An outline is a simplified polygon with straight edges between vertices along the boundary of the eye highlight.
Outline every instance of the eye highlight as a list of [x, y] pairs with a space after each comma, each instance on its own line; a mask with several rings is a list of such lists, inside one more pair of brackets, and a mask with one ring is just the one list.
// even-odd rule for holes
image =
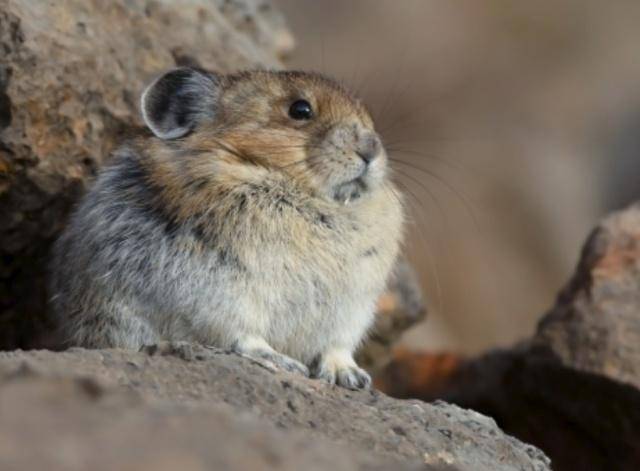
[[297, 100], [290, 106], [289, 111], [289, 115], [292, 119], [299, 120], [310, 120], [313, 116], [313, 111], [311, 105], [308, 101], [304, 100]]

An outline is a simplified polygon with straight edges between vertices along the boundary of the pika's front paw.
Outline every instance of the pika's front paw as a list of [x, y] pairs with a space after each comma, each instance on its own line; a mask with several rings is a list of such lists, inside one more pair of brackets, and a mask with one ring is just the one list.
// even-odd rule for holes
[[362, 369], [356, 366], [351, 366], [347, 367], [341, 368], [335, 371], [325, 370], [319, 370], [315, 376], [319, 379], [324, 380], [331, 384], [336, 384], [339, 386], [354, 390], [363, 389], [369, 389], [372, 383], [370, 375]]
[[232, 351], [242, 356], [250, 359], [268, 369], [274, 368], [300, 374], [309, 377], [309, 369], [302, 363], [292, 358], [277, 352], [270, 347], [267, 342], [260, 338], [254, 337], [246, 337], [232, 345]]
[[251, 351], [247, 355], [264, 361], [268, 361], [274, 364], [277, 368], [294, 373], [298, 373], [308, 377], [310, 373], [308, 367], [296, 360], [292, 358], [274, 351], [263, 350]]
[[314, 371], [313, 376], [332, 384], [336, 384], [342, 387], [354, 390], [363, 389], [369, 389], [372, 383], [370, 375], [364, 370], [357, 366], [350, 353], [343, 351], [335, 351], [321, 357]]

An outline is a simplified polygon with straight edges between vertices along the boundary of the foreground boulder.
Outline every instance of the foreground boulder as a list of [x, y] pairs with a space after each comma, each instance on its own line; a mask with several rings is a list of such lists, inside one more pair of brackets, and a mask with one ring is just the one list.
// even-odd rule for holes
[[[0, 405], [3, 415], [0, 428], [1, 459], [14, 464], [16, 468], [83, 469], [88, 460], [119, 464], [116, 468], [157, 463], [172, 469], [211, 469], [221, 463], [230, 464], [223, 469], [355, 469], [403, 469], [454, 470], [486, 471], [515, 470], [541, 471], [551, 469], [545, 454], [504, 434], [489, 417], [440, 402], [432, 404], [392, 399], [376, 391], [354, 392], [293, 374], [274, 370], [268, 363], [260, 364], [232, 354], [185, 344], [165, 344], [148, 348], [145, 352], [73, 349], [65, 352], [35, 351], [0, 352]], [[30, 453], [16, 443], [29, 443]], [[134, 450], [142, 443], [140, 455]]]
[[584, 247], [576, 273], [559, 296], [556, 304], [540, 323], [536, 334], [531, 340], [511, 350], [494, 352], [474, 360], [467, 360], [451, 355], [436, 355], [402, 352], [379, 379], [379, 385], [395, 397], [443, 398], [464, 407], [471, 407], [495, 418], [502, 428], [523, 440], [536, 444], [552, 457], [555, 470], [640, 470], [640, 203], [605, 219], [592, 233]]
[[244, 413], [238, 413], [223, 405], [193, 407], [185, 404], [156, 404], [144, 401], [135, 393], [111, 391], [90, 379], [50, 379], [30, 375], [5, 383], [0, 391], [0, 406], [3, 410], [0, 432], [0, 469], [47, 469], [68, 471], [140, 469], [197, 471], [210, 469], [231, 470], [258, 470], [262, 469], [287, 470], [380, 470], [384, 469], [417, 470], [418, 466], [387, 460], [366, 452], [352, 453], [346, 448], [319, 438], [309, 439], [299, 432], [284, 432]]

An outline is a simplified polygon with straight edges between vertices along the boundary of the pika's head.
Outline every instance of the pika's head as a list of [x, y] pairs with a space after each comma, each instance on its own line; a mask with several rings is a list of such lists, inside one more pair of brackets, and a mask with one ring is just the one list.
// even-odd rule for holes
[[147, 125], [158, 138], [177, 142], [182, 151], [195, 150], [202, 159], [223, 155], [226, 163], [240, 167], [255, 166], [274, 172], [281, 172], [323, 197], [346, 203], [380, 187], [387, 177], [387, 157], [370, 115], [362, 104], [335, 81], [314, 73], [277, 71], [254, 71], [228, 75], [221, 75], [193, 68], [180, 68], [168, 72], [155, 80], [143, 93], [141, 101], [142, 114]]

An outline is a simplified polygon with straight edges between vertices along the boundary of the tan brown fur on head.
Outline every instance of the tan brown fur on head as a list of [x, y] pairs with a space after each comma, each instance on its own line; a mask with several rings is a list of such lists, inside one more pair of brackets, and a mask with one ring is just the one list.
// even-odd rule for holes
[[[152, 145], [154, 157], [151, 161], [160, 167], [155, 171], [162, 182], [177, 198], [184, 180], [210, 181], [231, 186], [272, 171], [289, 176], [293, 183], [306, 187], [310, 193], [346, 202], [378, 184], [384, 177], [386, 158], [367, 109], [337, 82], [316, 73], [281, 71], [249, 71], [223, 76], [200, 70], [182, 68], [167, 73], [152, 83], [142, 96], [143, 115], [148, 126], [161, 139]], [[303, 99], [312, 109], [312, 119], [291, 119], [290, 110], [291, 104]], [[201, 189], [205, 194], [212, 189]]]

